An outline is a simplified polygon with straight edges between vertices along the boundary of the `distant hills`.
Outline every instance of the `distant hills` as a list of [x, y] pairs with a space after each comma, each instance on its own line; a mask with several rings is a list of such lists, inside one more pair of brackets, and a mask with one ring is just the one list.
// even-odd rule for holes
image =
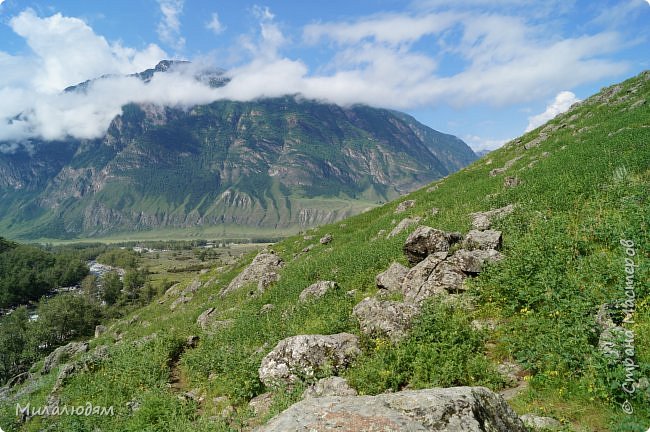
[[[186, 110], [159, 106], [129, 104], [114, 118], [104, 138], [89, 140], [71, 139], [53, 142], [32, 142], [29, 151], [21, 146], [13, 153], [0, 153], [0, 230], [10, 237], [27, 239], [87, 237], [165, 229], [212, 229], [212, 233], [263, 233], [280, 232], [334, 221], [392, 199], [460, 169], [477, 158], [471, 149], [457, 137], [438, 132], [399, 112], [362, 106], [345, 107], [289, 97], [247, 102], [219, 101]], [[165, 73], [172, 63], [163, 61], [155, 68], [135, 75], [147, 82], [155, 73]], [[197, 77], [216, 87], [227, 82], [220, 71]], [[65, 91], [86, 91], [87, 81]]]

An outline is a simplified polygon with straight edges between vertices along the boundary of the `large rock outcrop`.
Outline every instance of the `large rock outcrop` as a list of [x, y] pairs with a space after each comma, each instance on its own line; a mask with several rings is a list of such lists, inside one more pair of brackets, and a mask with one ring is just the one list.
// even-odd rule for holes
[[450, 258], [446, 252], [437, 252], [427, 257], [411, 269], [404, 279], [402, 286], [405, 301], [413, 303], [420, 303], [432, 296], [439, 295], [455, 294], [465, 290], [463, 283], [467, 275], [457, 263], [453, 261], [453, 254]]
[[380, 301], [371, 297], [367, 297], [353, 308], [353, 314], [359, 322], [361, 330], [365, 335], [386, 337], [392, 341], [397, 342], [406, 336], [411, 326], [412, 319], [416, 316], [419, 310], [415, 305], [394, 301]]
[[463, 245], [466, 249], [500, 249], [502, 242], [502, 232], [494, 230], [486, 230], [482, 231], [478, 230], [470, 230], [466, 236]]
[[463, 237], [458, 233], [449, 233], [427, 226], [419, 226], [414, 232], [409, 235], [403, 247], [403, 250], [407, 257], [410, 263], [415, 264], [419, 263], [429, 255], [438, 252], [444, 252], [448, 251], [451, 245], [457, 242]]
[[273, 385], [283, 383], [292, 383], [302, 379], [310, 378], [323, 371], [335, 373], [350, 364], [361, 352], [359, 346], [359, 340], [357, 336], [347, 333], [341, 333], [332, 335], [300, 335], [287, 338], [279, 342], [273, 350], [265, 356], [259, 369], [259, 378], [265, 385]]
[[[459, 233], [446, 232], [426, 226], [420, 226], [408, 237], [403, 247], [404, 252], [409, 260], [414, 265], [403, 277], [400, 287], [406, 302], [419, 304], [428, 298], [437, 295], [457, 294], [466, 290], [464, 282], [467, 277], [474, 276], [481, 272], [486, 263], [500, 260], [504, 257], [496, 249], [501, 247], [502, 236], [501, 232], [491, 230], [485, 231], [473, 230], [468, 233], [462, 245], [465, 249], [454, 250], [451, 246], [463, 239]], [[383, 278], [384, 272], [377, 277]]]
[[375, 280], [378, 288], [392, 292], [399, 292], [403, 281], [406, 275], [409, 271], [409, 269], [401, 264], [393, 261], [387, 270], [377, 275]]
[[500, 396], [483, 387], [456, 387], [454, 388], [438, 388], [415, 391], [409, 391], [373, 396], [309, 398], [295, 404], [274, 418], [267, 424], [257, 429], [256, 432], [356, 432], [360, 431], [371, 432], [436, 431], [455, 432], [526, 432], [526, 428], [516, 414]]
[[45, 358], [43, 367], [41, 371], [44, 374], [48, 373], [72, 357], [88, 351], [89, 346], [87, 342], [71, 342], [66, 345], [57, 348], [53, 351]]
[[224, 296], [229, 293], [233, 292], [249, 284], [258, 283], [258, 290], [262, 291], [266, 289], [266, 284], [269, 279], [277, 280], [277, 272], [284, 264], [282, 259], [273, 253], [263, 252], [255, 257], [250, 265], [244, 269], [241, 273], [232, 280], [228, 286], [221, 290], [220, 295]]
[[483, 250], [485, 249], [470, 250], [460, 249], [453, 254], [448, 260], [452, 265], [468, 275], [475, 275], [481, 272], [485, 264], [489, 262], [495, 262], [500, 260], [504, 257], [501, 253], [493, 249]]

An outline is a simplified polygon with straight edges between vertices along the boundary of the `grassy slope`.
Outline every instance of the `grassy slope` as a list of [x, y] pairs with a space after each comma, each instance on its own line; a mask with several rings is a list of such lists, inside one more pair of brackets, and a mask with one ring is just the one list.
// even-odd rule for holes
[[[337, 224], [312, 230], [313, 241], [294, 236], [273, 247], [287, 262], [280, 281], [259, 298], [240, 291], [221, 300], [216, 294], [252, 257], [224, 273], [211, 272], [200, 279], [218, 278], [212, 286], [198, 291], [191, 302], [170, 313], [168, 304], [154, 303], [138, 312], [139, 320], [149, 322], [149, 326], [116, 321], [111, 330], [123, 333], [123, 343], [114, 345], [109, 335], [92, 341], [92, 345], [111, 344], [111, 358], [95, 370], [72, 377], [64, 389], [60, 401], [69, 405], [115, 405], [116, 416], [106, 418], [66, 416], [51, 420], [33, 419], [23, 430], [37, 430], [50, 423], [53, 430], [238, 430], [251, 415], [246, 401], [265, 390], [256, 377], [260, 361], [279, 339], [296, 334], [359, 331], [349, 312], [358, 301], [376, 292], [373, 278], [394, 260], [406, 263], [401, 248], [407, 232], [389, 240], [377, 237], [378, 230], [390, 230], [395, 222], [408, 215], [422, 215], [425, 224], [445, 230], [469, 231], [469, 213], [516, 203], [516, 212], [495, 225], [504, 232], [504, 260], [473, 280], [466, 300], [478, 305], [472, 310], [431, 303], [415, 326], [412, 337], [395, 347], [381, 340], [363, 339], [366, 354], [344, 375], [363, 393], [375, 393], [390, 388], [483, 384], [499, 390], [503, 385], [492, 366], [505, 359], [517, 360], [527, 371], [530, 388], [511, 402], [519, 413], [534, 411], [561, 419], [570, 431], [645, 431], [650, 423], [650, 405], [640, 389], [636, 393], [633, 416], [624, 414], [619, 407], [624, 395], [619, 387], [625, 376], [619, 364], [609, 363], [598, 353], [595, 315], [599, 305], [623, 299], [625, 250], [618, 244], [621, 238], [635, 241], [635, 273], [637, 302], [634, 326], [638, 377], [650, 375], [650, 308], [647, 287], [641, 281], [648, 281], [648, 192], [650, 157], [650, 111], [647, 103], [628, 109], [638, 98], [650, 99], [650, 81], [646, 75], [627, 81], [608, 106], [591, 101], [553, 120], [552, 124], [568, 123], [538, 147], [525, 151], [522, 145], [539, 136], [539, 128], [458, 173], [438, 182], [436, 190], [423, 189], [409, 195], [418, 205], [398, 217], [393, 213], [397, 203], [390, 203]], [[167, 385], [170, 373], [169, 358], [177, 352], [185, 336], [200, 334], [200, 346], [181, 355], [181, 387], [198, 390], [206, 396], [202, 405], [180, 399]], [[302, 289], [319, 279], [337, 280], [341, 288], [312, 303], [298, 306], [297, 299]], [[213, 334], [202, 333], [195, 323], [198, 314], [213, 305], [222, 319], [234, 319], [233, 325]], [[522, 154], [505, 175], [516, 175], [524, 182], [514, 189], [504, 189], [502, 175], [491, 177], [489, 171]], [[20, 399], [35, 406], [43, 404], [54, 377], [44, 376], [35, 392]], [[276, 390], [272, 415], [297, 400], [298, 391]], [[499, 322], [495, 332], [477, 333], [469, 328], [469, 319], [494, 318]], [[335, 241], [294, 259], [293, 255], [328, 231]], [[236, 408], [229, 427], [219, 416], [225, 404], [218, 396], [227, 396]], [[14, 407], [3, 407], [0, 420], [4, 426], [14, 419]], [[135, 348], [131, 341], [156, 332], [158, 337]], [[140, 409], [132, 414], [125, 404], [132, 400], [140, 401]], [[269, 302], [276, 308], [261, 316], [260, 307]], [[641, 82], [642, 86], [633, 95], [625, 90]], [[441, 210], [431, 217], [432, 206]], [[539, 162], [527, 168], [533, 158]]]

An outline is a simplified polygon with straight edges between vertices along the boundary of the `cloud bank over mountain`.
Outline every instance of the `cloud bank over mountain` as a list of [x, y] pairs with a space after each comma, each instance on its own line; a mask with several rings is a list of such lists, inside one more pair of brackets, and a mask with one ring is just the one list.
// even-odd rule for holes
[[[488, 11], [480, 13], [460, 7], [442, 10], [435, 2], [423, 2], [420, 9], [402, 13], [378, 14], [348, 21], [316, 22], [303, 26], [299, 42], [286, 37], [271, 9], [258, 7], [251, 11], [259, 23], [256, 33], [241, 36], [241, 60], [228, 69], [229, 84], [220, 88], [210, 88], [194, 79], [198, 67], [214, 66], [198, 61], [194, 66], [156, 75], [148, 84], [127, 75], [150, 68], [169, 55], [155, 43], [138, 50], [108, 41], [81, 19], [57, 14], [44, 18], [29, 9], [10, 19], [11, 29], [26, 41], [30, 51], [22, 56], [0, 52], [0, 99], [0, 141], [23, 141], [35, 138], [54, 140], [67, 137], [92, 138], [102, 136], [123, 105], [131, 102], [186, 107], [223, 99], [246, 100], [290, 94], [345, 105], [360, 103], [388, 108], [407, 109], [443, 104], [460, 107], [482, 104], [503, 106], [546, 98], [563, 90], [626, 72], [627, 64], [608, 56], [628, 43], [617, 31], [609, 30], [570, 37], [551, 37], [530, 18]], [[159, 0], [161, 19], [157, 29], [159, 37], [175, 49], [182, 50], [185, 43], [179, 18], [183, 11], [182, 0]], [[317, 49], [320, 45], [334, 48], [335, 55], [319, 68], [310, 68], [306, 61], [283, 54], [290, 43]], [[62, 92], [66, 87], [107, 74], [114, 75], [92, 83], [85, 92]], [[531, 125], [544, 120], [560, 105], [569, 101], [564, 94], [547, 112], [530, 119]], [[224, 29], [217, 13], [206, 23], [216, 34]], [[460, 65], [454, 73], [442, 73], [441, 62], [455, 62]], [[437, 46], [435, 56], [418, 48], [425, 43]]]

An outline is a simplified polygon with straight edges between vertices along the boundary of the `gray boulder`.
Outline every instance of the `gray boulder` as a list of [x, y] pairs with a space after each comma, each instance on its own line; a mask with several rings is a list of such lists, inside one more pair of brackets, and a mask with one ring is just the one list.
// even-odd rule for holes
[[258, 371], [260, 380], [267, 386], [284, 383], [292, 383], [305, 378], [310, 378], [319, 373], [324, 371], [335, 373], [350, 364], [360, 353], [358, 336], [347, 333], [342, 333], [331, 335], [300, 335], [287, 338], [279, 342], [273, 350], [265, 356]]
[[174, 296], [179, 294], [181, 290], [181, 285], [180, 283], [176, 283], [166, 290], [165, 294], [164, 295], [165, 297], [169, 297]]
[[422, 220], [420, 217], [410, 217], [404, 219], [397, 224], [386, 237], [388, 239], [394, 237], [409, 228], [409, 227], [418, 223]]
[[417, 264], [423, 260], [429, 255], [438, 252], [445, 252], [449, 250], [450, 246], [458, 241], [463, 237], [458, 233], [446, 233], [440, 230], [425, 226], [419, 226], [414, 232], [409, 235], [402, 249], [406, 255], [408, 260], [413, 264]]
[[320, 239], [319, 242], [324, 245], [328, 244], [333, 240], [333, 236], [329, 233], [328, 233]]
[[170, 306], [170, 310], [174, 311], [179, 305], [188, 303], [192, 298], [191, 296], [187, 296], [183, 294], [175, 300], [174, 301]]
[[59, 347], [52, 352], [45, 358], [43, 367], [40, 373], [46, 374], [60, 365], [65, 361], [74, 356], [88, 351], [89, 346], [87, 342], [71, 342], [66, 345]]
[[181, 292], [182, 297], [183, 296], [188, 296], [191, 294], [195, 293], [200, 288], [201, 288], [202, 284], [199, 280], [195, 279]]
[[[457, 264], [448, 259], [448, 260], [441, 262], [434, 270], [422, 288], [426, 288], [432, 292], [440, 292], [444, 289], [447, 293], [456, 294], [465, 291], [464, 281], [467, 276]], [[427, 291], [420, 289], [420, 295]]]
[[405, 301], [411, 303], [420, 303], [433, 296], [440, 295], [455, 294], [465, 290], [464, 281], [467, 276], [460, 266], [453, 259], [453, 257], [448, 257], [446, 252], [440, 252], [429, 256], [423, 261], [412, 268], [405, 278], [402, 287]]
[[459, 249], [453, 256], [448, 259], [448, 262], [459, 269], [463, 272], [469, 274], [477, 274], [482, 271], [486, 263], [500, 261], [504, 256], [499, 252], [493, 249], [484, 250], [482, 249], [478, 249], [469, 251], [464, 249]]
[[605, 356], [615, 360], [621, 358], [622, 354], [625, 349], [625, 341], [630, 339], [630, 336], [633, 336], [630, 331], [621, 326], [614, 326], [603, 330], [599, 337], [598, 348]]
[[532, 148], [538, 147], [540, 145], [548, 138], [548, 134], [540, 132], [538, 136], [539, 137], [537, 137], [525, 144], [524, 145], [524, 149], [529, 150]]
[[524, 369], [518, 364], [507, 360], [500, 363], [497, 367], [497, 371], [502, 377], [505, 381], [507, 385], [513, 387], [517, 385], [524, 375]]
[[258, 283], [257, 289], [258, 293], [262, 293], [266, 291], [272, 284], [280, 280], [280, 274], [275, 271], [270, 271], [270, 272], [263, 274]]
[[64, 385], [68, 378], [75, 374], [78, 370], [78, 365], [74, 363], [68, 363], [63, 366], [59, 372], [59, 373], [51, 391], [51, 393], [58, 392]]
[[208, 328], [210, 324], [215, 318], [217, 314], [215, 308], [211, 307], [200, 314], [196, 321], [197, 325], [199, 325], [204, 330]]
[[402, 213], [408, 209], [414, 207], [417, 201], [413, 200], [405, 200], [398, 205], [394, 213], [397, 214]]
[[523, 155], [521, 155], [509, 160], [505, 163], [503, 168], [507, 170], [508, 169], [512, 167], [516, 162], [523, 158]]
[[545, 417], [539, 416], [532, 414], [525, 414], [520, 417], [525, 426], [526, 426], [534, 431], [557, 431], [562, 429], [562, 424], [557, 420], [550, 417]]
[[502, 242], [502, 232], [494, 230], [471, 230], [466, 236], [463, 245], [465, 249], [473, 250], [474, 249], [500, 249]]
[[232, 280], [229, 285], [221, 290], [220, 295], [224, 296], [229, 293], [237, 290], [251, 283], [258, 283], [269, 273], [276, 273], [284, 264], [280, 257], [272, 253], [262, 252], [255, 257], [250, 265], [244, 269], [241, 273]]
[[259, 432], [366, 431], [398, 432], [411, 431], [479, 432], [525, 432], [526, 428], [515, 413], [500, 396], [483, 387], [454, 387], [401, 392], [374, 396], [362, 396], [307, 398], [295, 404], [255, 431]]
[[365, 335], [374, 336], [386, 337], [393, 342], [397, 342], [405, 337], [411, 327], [411, 323], [413, 319], [419, 311], [416, 305], [393, 301], [380, 301], [374, 298], [368, 297], [355, 306], [353, 310], [353, 314], [359, 322], [361, 330]]
[[[23, 383], [29, 379], [31, 379], [32, 375], [28, 372], [23, 372], [10, 378], [5, 384], [4, 389], [8, 390], [9, 389]], [[2, 397], [0, 397], [0, 401], [2, 401]]]
[[422, 261], [409, 270], [402, 283], [402, 290], [406, 301], [417, 303], [437, 294], [447, 294], [442, 288], [436, 291], [436, 287], [426, 283], [437, 266], [447, 258], [447, 252], [437, 252], [428, 256]]
[[317, 299], [325, 295], [329, 291], [337, 287], [337, 283], [333, 281], [318, 281], [303, 290], [299, 296], [299, 300], [302, 304], [311, 300]]
[[596, 323], [600, 329], [601, 332], [612, 328], [616, 326], [611, 317], [607, 304], [601, 304], [597, 312], [596, 319]]
[[509, 176], [504, 179], [504, 187], [507, 188], [513, 188], [518, 186], [521, 184], [521, 180], [517, 177], [511, 176]]
[[248, 405], [253, 411], [256, 416], [261, 416], [266, 414], [270, 409], [273, 402], [273, 395], [270, 391], [259, 395], [250, 400]]
[[107, 327], [103, 325], [96, 325], [95, 330], [95, 338], [97, 338], [101, 336], [107, 332]]
[[313, 385], [307, 388], [303, 394], [303, 398], [309, 398], [331, 396], [357, 396], [357, 391], [349, 386], [348, 382], [344, 378], [336, 376], [321, 379]]
[[483, 230], [489, 229], [491, 225], [494, 221], [498, 219], [506, 216], [510, 214], [514, 211], [514, 205], [511, 204], [504, 207], [484, 212], [471, 213], [470, 216], [472, 219], [472, 229]]
[[376, 276], [376, 284], [378, 288], [386, 290], [390, 292], [399, 292], [404, 278], [409, 271], [409, 269], [401, 264], [396, 262], [393, 262], [386, 271], [381, 273]]

